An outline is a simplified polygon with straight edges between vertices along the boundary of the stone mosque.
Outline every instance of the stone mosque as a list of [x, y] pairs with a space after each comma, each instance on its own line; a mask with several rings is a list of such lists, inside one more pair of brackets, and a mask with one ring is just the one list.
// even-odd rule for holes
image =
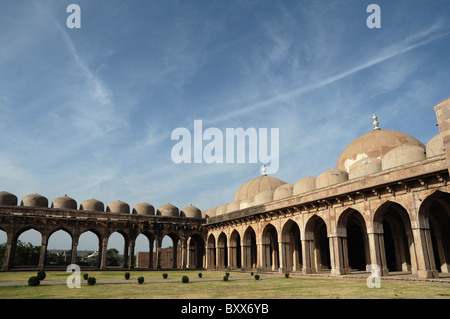
[[168, 203], [158, 208], [144, 202], [136, 205], [131, 209], [127, 203], [115, 201], [106, 205], [95, 199], [84, 200], [79, 206], [75, 200], [67, 196], [56, 198], [51, 203], [43, 196], [35, 194], [22, 197], [20, 205], [16, 196], [4, 191], [0, 193], [0, 229], [6, 232], [7, 239], [2, 271], [15, 270], [14, 257], [19, 235], [30, 229], [38, 230], [42, 237], [38, 269], [46, 268], [45, 256], [49, 237], [58, 230], [65, 230], [71, 237], [72, 263], [76, 263], [78, 240], [83, 233], [90, 231], [98, 237], [98, 269], [106, 270], [106, 252], [109, 236], [116, 231], [124, 237], [124, 268], [134, 268], [135, 244], [137, 236], [142, 234], [148, 238], [150, 254], [145, 265], [138, 263], [139, 268], [156, 269], [161, 267], [161, 244], [163, 236], [168, 236], [174, 241], [173, 268], [218, 269], [273, 272], [293, 272], [306, 275], [326, 273], [335, 277], [377, 268], [383, 277], [393, 273], [406, 273], [418, 278], [427, 279], [449, 276], [450, 266], [450, 190], [448, 185], [450, 162], [450, 98], [434, 106], [440, 133], [424, 144], [413, 137], [394, 130], [381, 129], [374, 114], [372, 130], [357, 138], [344, 149], [337, 160], [336, 166], [315, 177], [302, 177], [293, 185], [272, 176], [262, 175], [244, 183], [235, 193], [234, 201], [202, 211], [193, 205], [180, 209]]

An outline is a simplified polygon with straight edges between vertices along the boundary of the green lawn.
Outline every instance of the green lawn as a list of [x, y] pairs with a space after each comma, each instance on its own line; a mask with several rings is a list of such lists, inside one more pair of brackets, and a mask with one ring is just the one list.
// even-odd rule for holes
[[[88, 274], [97, 278], [97, 284], [93, 286], [88, 286], [85, 280], [81, 279], [82, 284], [80, 289], [70, 289], [64, 284], [69, 273], [48, 271], [47, 276], [41, 285], [36, 287], [22, 286], [0, 286], [0, 299], [50, 299], [54, 298], [65, 299], [105, 299], [112, 298], [116, 299], [131, 298], [186, 299], [223, 299], [227, 298], [240, 299], [306, 299], [310, 298], [319, 299], [364, 299], [429, 298], [433, 299], [442, 298], [450, 298], [450, 285], [438, 285], [397, 282], [381, 282], [381, 288], [368, 288], [365, 281], [360, 281], [321, 279], [291, 276], [290, 278], [262, 274], [260, 280], [256, 280], [247, 273], [232, 273], [227, 282], [221, 280], [226, 272], [208, 271], [201, 271], [203, 275], [201, 280], [198, 276], [199, 271], [167, 271], [168, 279], [164, 280], [162, 276], [163, 271], [131, 271], [131, 277], [128, 281], [124, 279], [124, 272], [108, 271], [103, 272], [95, 271]], [[0, 274], [0, 282], [27, 282], [28, 278], [37, 272], [9, 272]], [[182, 275], [188, 275], [190, 280], [186, 285], [181, 282]], [[49, 281], [62, 281], [63, 284], [53, 285], [44, 285]], [[141, 285], [136, 282], [139, 276], [145, 277], [145, 283]], [[119, 280], [125, 283], [100, 283], [109, 280]], [[238, 280], [238, 278], [248, 278], [248, 280]], [[218, 281], [208, 281], [208, 279], [218, 279]]]

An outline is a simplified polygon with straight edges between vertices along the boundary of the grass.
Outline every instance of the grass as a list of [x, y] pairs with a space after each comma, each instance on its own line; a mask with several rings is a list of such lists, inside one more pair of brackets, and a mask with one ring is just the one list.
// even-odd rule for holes
[[[85, 280], [81, 279], [82, 284], [80, 289], [69, 289], [64, 283], [70, 273], [49, 271], [43, 283], [50, 281], [63, 281], [63, 284], [53, 285], [41, 285], [36, 287], [22, 286], [0, 286], [0, 299], [129, 299], [186, 299], [225, 299], [229, 298], [238, 299], [357, 299], [380, 299], [415, 298], [426, 299], [450, 298], [450, 286], [397, 282], [382, 282], [379, 289], [375, 288], [369, 289], [364, 281], [320, 279], [293, 276], [286, 278], [282, 275], [277, 276], [261, 274], [261, 279], [257, 281], [247, 273], [231, 273], [228, 281], [223, 281], [224, 272], [212, 271], [202, 271], [203, 277], [198, 279], [198, 271], [170, 271], [167, 280], [162, 279], [162, 271], [130, 271], [131, 275], [129, 280], [124, 280], [124, 272], [118, 271], [96, 271], [88, 272], [90, 276], [96, 277], [98, 283], [94, 286], [88, 286]], [[36, 272], [9, 272], [0, 274], [0, 282], [11, 282], [24, 283]], [[188, 284], [183, 284], [180, 278], [184, 275], [188, 275], [190, 280]], [[138, 284], [136, 279], [141, 275], [146, 279], [143, 285]], [[124, 283], [100, 283], [106, 280], [116, 280]], [[242, 277], [249, 280], [235, 280]], [[207, 281], [213, 279], [218, 281]]]

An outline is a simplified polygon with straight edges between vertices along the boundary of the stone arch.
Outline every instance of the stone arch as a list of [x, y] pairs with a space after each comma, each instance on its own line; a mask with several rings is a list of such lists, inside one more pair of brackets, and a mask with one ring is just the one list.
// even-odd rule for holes
[[[68, 265], [72, 263], [73, 243], [73, 235], [70, 231], [63, 227], [60, 227], [49, 233], [48, 238], [48, 243], [46, 251], [45, 265], [52, 265], [50, 266], [57, 265]], [[55, 249], [59, 249], [63, 248], [62, 245], [66, 245], [68, 249], [64, 249], [63, 252], [51, 253], [50, 250]], [[65, 237], [69, 235], [69, 241], [66, 243], [60, 243], [65, 240], [61, 237]], [[51, 245], [55, 239], [59, 244], [53, 248]], [[58, 236], [60, 238], [54, 238]]]
[[450, 194], [440, 191], [436, 191], [425, 199], [422, 203], [419, 209], [419, 220], [421, 225], [420, 229], [422, 241], [422, 248], [425, 261], [424, 267], [426, 272], [431, 272], [427, 277], [435, 277], [434, 272], [446, 273], [450, 273]]
[[237, 230], [233, 230], [230, 236], [230, 244], [229, 248], [230, 258], [230, 264], [229, 266], [233, 269], [237, 269], [242, 267], [241, 252], [241, 240], [239, 232]]
[[367, 233], [366, 221], [361, 213], [355, 209], [349, 208], [340, 214], [337, 224], [337, 234], [342, 238], [343, 254], [343, 261], [346, 274], [353, 270], [366, 270], [368, 265], [370, 264], [370, 254], [369, 241]]
[[[168, 247], [164, 247], [164, 253], [161, 249], [161, 254], [159, 258], [157, 258], [160, 263], [157, 268], [176, 268], [181, 267], [181, 252], [179, 248], [181, 242], [180, 238], [177, 234], [173, 232], [169, 232], [163, 236], [162, 241], [166, 241], [167, 237], [172, 241], [172, 248]], [[166, 256], [162, 256], [163, 253]]]
[[206, 263], [207, 261], [207, 267], [210, 269], [215, 269], [216, 267], [216, 240], [214, 235], [212, 234], [211, 233], [208, 237], [207, 242], [207, 258]]
[[319, 215], [312, 215], [308, 220], [305, 226], [305, 233], [304, 256], [303, 260], [304, 264], [304, 273], [317, 272], [324, 270], [331, 269], [330, 248], [326, 223]]
[[[154, 250], [155, 236], [151, 232], [147, 231], [141, 231], [136, 237], [136, 252], [137, 258], [136, 263], [136, 267], [143, 268], [154, 268]], [[148, 243], [148, 248], [143, 251], [138, 251], [138, 247], [142, 246], [142, 242], [146, 239]]]
[[391, 201], [386, 201], [375, 212], [373, 220], [374, 229], [383, 235], [382, 239], [379, 243], [382, 249], [380, 251], [381, 255], [378, 259], [383, 276], [387, 274], [391, 271], [410, 271], [416, 274], [417, 270], [416, 259], [414, 247], [414, 242], [409, 214], [403, 206], [398, 203]]
[[252, 226], [248, 226], [244, 233], [242, 244], [243, 248], [243, 258], [242, 263], [244, 269], [252, 269], [257, 268], [258, 261], [257, 248], [256, 233]]
[[[46, 247], [46, 236], [38, 229], [34, 227], [30, 226], [26, 226], [18, 231], [14, 234], [12, 247], [11, 252], [12, 267], [28, 266], [32, 265], [37, 266], [42, 269], [44, 266], [45, 249], [42, 249], [42, 247]], [[40, 237], [41, 242], [35, 245], [31, 242], [26, 243], [21, 241], [21, 246], [23, 242], [23, 247], [18, 247], [18, 243], [21, 236], [28, 231], [33, 231], [32, 237]], [[35, 241], [39, 240], [38, 238], [34, 238], [34, 242]], [[24, 253], [32, 255], [26, 255], [28, 256], [23, 255]]]
[[278, 237], [278, 233], [274, 225], [270, 223], [264, 227], [262, 234], [261, 243], [262, 267], [268, 270], [272, 270], [274, 271], [279, 269], [280, 265], [279, 252]]
[[[106, 267], [127, 267], [128, 260], [128, 256], [129, 238], [123, 231], [118, 230], [111, 233], [107, 238], [108, 242], [106, 249], [107, 249], [106, 254]], [[121, 250], [114, 247], [111, 247], [112, 243], [112, 239], [116, 239], [113, 237], [117, 237], [120, 242], [123, 237], [123, 242], [122, 257], [120, 257], [121, 253]]]
[[205, 254], [205, 244], [203, 238], [198, 234], [193, 234], [193, 235], [189, 237], [188, 244], [188, 263], [187, 267], [190, 268], [202, 268], [203, 266], [203, 258]]
[[228, 267], [228, 248], [227, 237], [225, 233], [221, 232], [218, 237], [217, 242], [217, 268], [222, 269], [224, 269]]
[[283, 226], [281, 233], [282, 251], [282, 256], [283, 271], [297, 271], [301, 270], [302, 266], [302, 255], [300, 229], [297, 223], [293, 220], [289, 219]]

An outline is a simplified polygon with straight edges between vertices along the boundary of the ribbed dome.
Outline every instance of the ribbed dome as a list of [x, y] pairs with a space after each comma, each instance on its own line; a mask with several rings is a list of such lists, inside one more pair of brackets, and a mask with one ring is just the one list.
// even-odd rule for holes
[[95, 199], [84, 200], [80, 205], [80, 210], [93, 211], [97, 211], [104, 212], [104, 206], [103, 202], [99, 201]]
[[22, 198], [21, 206], [43, 207], [49, 208], [48, 207], [48, 199], [45, 197], [41, 195], [37, 194], [29, 194], [31, 195], [27, 195]]
[[247, 182], [241, 186], [238, 190], [235, 195], [235, 200], [241, 200], [250, 199], [259, 193], [263, 191], [274, 191], [281, 185], [286, 184], [286, 182], [272, 176], [262, 175]]
[[128, 204], [122, 201], [118, 200], [116, 201], [114, 201], [108, 204], [106, 210], [107, 212], [118, 213], [130, 214], [130, 208]]
[[175, 206], [169, 203], [159, 207], [157, 210], [156, 215], [162, 216], [175, 217], [179, 217], [179, 209]]
[[379, 159], [393, 149], [400, 146], [404, 145], [417, 146], [425, 149], [425, 147], [420, 141], [409, 135], [397, 131], [389, 130], [375, 130], [361, 136], [352, 142], [341, 154], [337, 162], [336, 168], [349, 172], [350, 166], [357, 161], [367, 157], [377, 158]]
[[152, 205], [145, 202], [141, 202], [143, 203], [136, 204], [133, 208], [132, 214], [147, 215], [155, 215], [155, 209]]
[[53, 208], [72, 209], [77, 209], [77, 202], [73, 199], [66, 195], [64, 196], [63, 196], [53, 199], [51, 206]]
[[3, 192], [0, 192], [0, 206], [17, 206], [18, 199], [17, 196], [5, 191], [1, 191]]
[[200, 210], [201, 209], [199, 209], [191, 204], [192, 205], [190, 205], [186, 207], [181, 210], [180, 215], [181, 217], [194, 218], [202, 218], [202, 214]]

